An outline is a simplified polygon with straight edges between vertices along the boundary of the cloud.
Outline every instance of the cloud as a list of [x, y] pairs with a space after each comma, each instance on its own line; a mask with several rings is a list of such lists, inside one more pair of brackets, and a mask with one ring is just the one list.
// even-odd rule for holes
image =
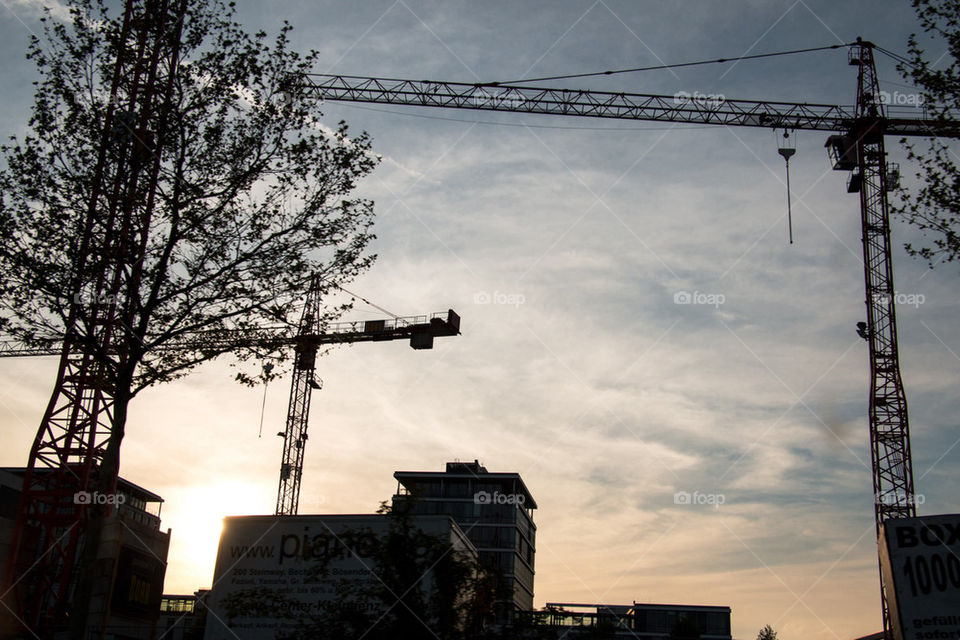
[[[461, 337], [438, 339], [434, 351], [415, 352], [402, 342], [365, 344], [335, 350], [318, 364], [325, 388], [313, 396], [304, 488], [315, 509], [331, 513], [371, 512], [397, 488], [390, 474], [397, 469], [440, 471], [447, 460], [479, 458], [490, 470], [519, 471], [537, 500], [537, 605], [550, 601], [710, 603], [733, 606], [734, 637], [752, 637], [769, 622], [785, 637], [852, 638], [877, 630], [876, 558], [866, 418], [869, 375], [866, 345], [854, 331], [864, 312], [858, 201], [826, 162], [821, 134], [802, 132], [791, 166], [796, 244], [787, 244], [782, 160], [770, 131], [711, 129], [636, 130], [636, 123], [602, 122], [621, 131], [580, 131], [593, 123], [571, 118], [484, 113], [482, 120], [557, 126], [541, 129], [409, 117], [326, 103], [323, 118], [369, 132], [384, 163], [356, 192], [377, 202], [377, 265], [350, 288], [400, 315], [455, 309], [463, 318]], [[652, 56], [611, 11], [666, 62], [706, 59], [745, 51], [792, 5], [749, 2], [680, 20], [680, 5], [638, 9], [612, 2], [583, 18], [571, 8], [536, 15], [517, 2], [436, 6], [428, 24], [481, 77], [520, 77], [534, 64], [536, 74], [636, 66]], [[235, 387], [218, 363], [185, 380], [150, 391], [137, 401], [124, 452], [124, 475], [170, 498], [163, 511], [173, 522], [184, 517], [184, 487], [236, 486], [249, 510], [272, 513], [289, 381], [269, 387], [263, 438], [257, 438], [262, 391]], [[900, 353], [910, 408], [918, 488], [938, 510], [956, 509], [956, 393], [960, 372], [955, 275], [911, 261], [899, 248], [913, 231], [895, 222], [894, 259], [898, 291], [925, 294], [925, 304], [899, 308]], [[375, 75], [462, 78], [464, 67], [405, 11], [371, 3], [343, 6], [315, 4], [249, 9], [257, 26], [289, 11], [304, 41], [339, 70]], [[590, 86], [671, 94], [680, 88], [750, 98], [850, 101], [857, 80], [840, 52], [738, 67], [719, 82], [720, 67], [596, 79]], [[808, 2], [809, 10], [789, 11], [757, 45], [758, 52], [816, 33], [832, 41], [813, 11], [838, 34], [863, 27], [862, 12], [827, 2]], [[22, 464], [37, 417], [8, 394], [0, 425], [21, 444], [9, 448], [8, 462]], [[880, 42], [899, 42], [910, 29], [909, 6], [866, 25]], [[192, 571], [181, 563], [168, 572], [169, 591], [207, 586], [211, 569]], [[676, 302], [680, 292], [724, 297], [721, 304]], [[19, 399], [18, 369], [1, 375]], [[380, 311], [358, 307], [354, 317], [380, 318]], [[175, 528], [172, 558], [185, 553]], [[891, 158], [908, 166], [901, 150], [890, 144]], [[678, 492], [691, 493], [690, 505], [674, 501]]]
[[7, 7], [16, 17], [22, 20], [32, 20], [44, 15], [48, 9], [50, 15], [55, 19], [64, 22], [68, 22], [72, 21], [72, 16], [68, 7], [57, 0], [9, 0]]

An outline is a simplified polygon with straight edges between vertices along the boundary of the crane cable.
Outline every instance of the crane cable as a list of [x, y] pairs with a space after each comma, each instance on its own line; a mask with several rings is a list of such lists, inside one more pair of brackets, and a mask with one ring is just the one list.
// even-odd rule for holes
[[269, 374], [275, 366], [271, 363], [268, 362], [262, 365], [262, 375], [264, 379], [264, 391], [261, 409], [260, 423], [259, 427], [258, 438], [262, 438], [262, 431], [264, 422], [265, 410], [265, 406], [267, 394], [267, 390], [269, 383]]
[[553, 80], [603, 76], [626, 73], [677, 68], [701, 65], [722, 63], [787, 55], [850, 47], [857, 43], [848, 43], [778, 52], [748, 55], [730, 58], [723, 58], [675, 64], [665, 64], [653, 66], [597, 72], [528, 78], [519, 80], [479, 83], [478, 86], [494, 86]]
[[[392, 317], [399, 322], [408, 323], [399, 316], [375, 304], [363, 297], [349, 291], [340, 285], [322, 276], [319, 276], [325, 281], [352, 296], [359, 299], [369, 305]], [[258, 438], [262, 437], [262, 432], [264, 421], [267, 387], [269, 382], [266, 378], [272, 370], [273, 366], [270, 362], [263, 365], [265, 380], [264, 393], [262, 403]]]
[[340, 285], [330, 280], [323, 278], [325, 281], [344, 292], [362, 301], [368, 305], [390, 316], [399, 322], [407, 323], [403, 318], [379, 306], [365, 298], [346, 289]]
[[896, 53], [888, 50], [878, 45], [874, 45], [874, 48], [878, 51], [886, 55], [892, 59], [913, 68], [918, 68], [918, 65], [906, 57]]

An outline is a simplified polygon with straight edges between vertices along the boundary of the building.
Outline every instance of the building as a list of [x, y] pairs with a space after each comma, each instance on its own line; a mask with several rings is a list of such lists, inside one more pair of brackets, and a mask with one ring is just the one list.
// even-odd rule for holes
[[660, 604], [636, 603], [629, 605], [555, 603], [548, 603], [544, 609], [525, 615], [531, 625], [540, 632], [538, 637], [553, 637], [574, 638], [580, 635], [602, 630], [616, 637], [650, 640], [667, 640], [678, 623], [695, 625], [700, 640], [731, 640], [731, 608], [726, 606]]
[[726, 606], [672, 605], [634, 603], [632, 607], [633, 613], [633, 637], [659, 640], [668, 637], [674, 625], [683, 619], [687, 619], [695, 623], [699, 631], [701, 640], [731, 640], [731, 608]]
[[[406, 505], [416, 514], [431, 515], [445, 514], [452, 517], [476, 547], [481, 564], [494, 569], [504, 578], [513, 598], [504, 604], [515, 610], [528, 611], [533, 608], [536, 529], [532, 514], [537, 504], [518, 473], [491, 473], [476, 460], [472, 462], [448, 462], [444, 472], [396, 471], [393, 476], [398, 482], [397, 492], [393, 499], [394, 507]], [[498, 611], [498, 619], [505, 622]]]
[[[116, 495], [108, 497], [111, 504], [118, 505], [112, 516], [108, 518], [101, 540], [94, 570], [95, 578], [89, 613], [88, 638], [111, 638], [115, 640], [148, 640], [154, 637], [158, 617], [171, 531], [160, 531], [161, 497], [123, 478], [118, 478]], [[6, 575], [25, 467], [0, 468], [0, 576]], [[18, 632], [16, 623], [9, 619], [2, 619], [0, 631], [5, 638]], [[97, 494], [84, 493], [85, 499], [94, 500]]]
[[[212, 588], [207, 597], [206, 640], [270, 640], [295, 633], [300, 624], [321, 624], [324, 616], [332, 614], [341, 621], [365, 616], [376, 621], [387, 615], [407, 615], [407, 607], [398, 607], [397, 598], [407, 598], [409, 590], [418, 589], [424, 597], [436, 594], [434, 563], [422, 547], [405, 549], [396, 567], [381, 568], [376, 561], [381, 542], [397, 521], [384, 514], [354, 515], [240, 516], [225, 518], [217, 558]], [[452, 548], [453, 553], [468, 561], [476, 562], [477, 552], [470, 540], [451, 517], [434, 515], [410, 517], [409, 536], [424, 534]], [[385, 599], [379, 595], [394, 578], [404, 586]], [[402, 574], [403, 568], [413, 568], [410, 578]]]
[[164, 594], [161, 599], [159, 620], [157, 626], [157, 637], [166, 640], [202, 640], [205, 632], [206, 614], [205, 599], [210, 590], [198, 590], [192, 595], [176, 595]]

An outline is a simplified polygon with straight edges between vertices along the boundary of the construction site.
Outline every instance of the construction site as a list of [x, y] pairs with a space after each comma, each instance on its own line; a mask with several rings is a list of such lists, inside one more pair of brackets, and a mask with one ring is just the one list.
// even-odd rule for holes
[[[960, 637], [960, 431], [958, 296], [950, 241], [927, 248], [938, 223], [905, 214], [918, 194], [938, 193], [946, 210], [959, 182], [942, 159], [956, 157], [960, 103], [933, 104], [933, 89], [912, 85], [922, 56], [951, 60], [928, 16], [908, 3], [783, 2], [731, 11], [598, 1], [541, 9], [519, 3], [449, 7], [420, 2], [303, 6], [126, 0], [102, 5], [13, 6], [2, 47], [11, 65], [0, 192], [2, 298], [0, 324], [0, 638], [119, 640], [291, 640], [295, 638], [642, 638], [646, 640], [947, 640]], [[920, 150], [941, 144], [932, 162]]]

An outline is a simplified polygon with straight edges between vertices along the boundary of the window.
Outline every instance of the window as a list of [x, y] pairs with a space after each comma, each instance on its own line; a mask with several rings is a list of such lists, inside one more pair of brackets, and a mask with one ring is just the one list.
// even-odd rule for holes
[[445, 480], [444, 495], [451, 497], [465, 497], [471, 495], [469, 484], [467, 480]]

